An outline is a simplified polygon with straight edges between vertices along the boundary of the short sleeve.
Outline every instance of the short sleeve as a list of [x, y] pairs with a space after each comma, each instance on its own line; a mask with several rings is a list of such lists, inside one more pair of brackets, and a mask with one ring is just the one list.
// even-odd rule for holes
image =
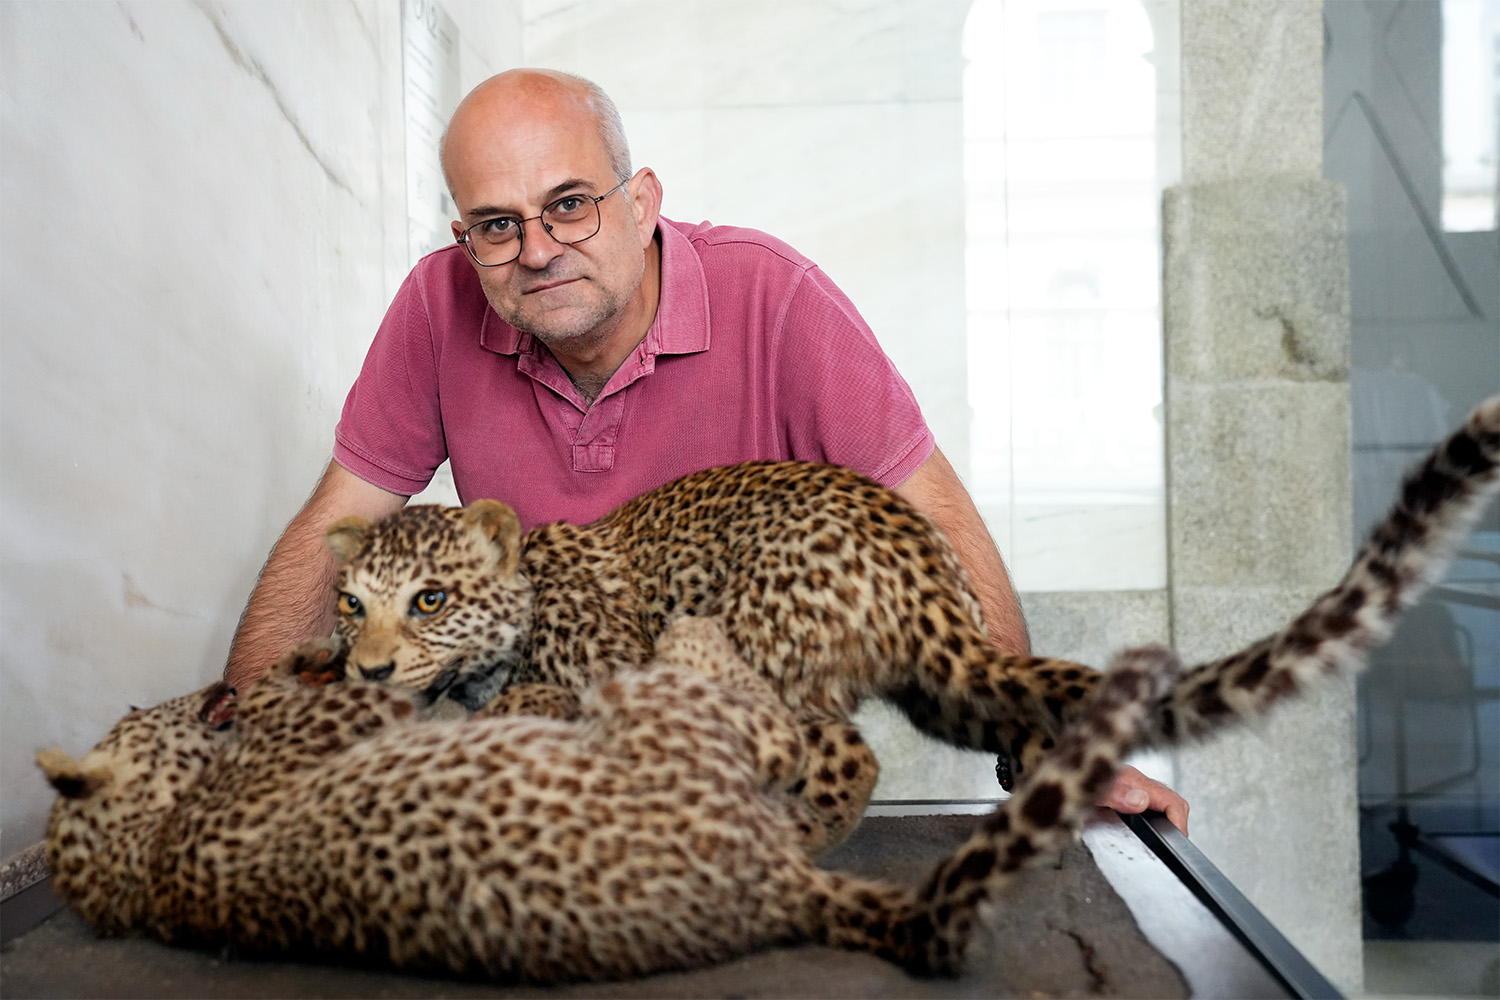
[[893, 489], [909, 478], [931, 455], [935, 441], [914, 395], [852, 303], [821, 269], [809, 266], [792, 291], [777, 327], [775, 374], [787, 439], [793, 458], [848, 466]]
[[347, 397], [335, 434], [334, 461], [363, 480], [390, 492], [410, 496], [423, 490], [447, 456], [440, 409], [433, 331], [424, 291], [424, 268], [420, 263], [397, 293], [371, 345], [361, 371]]

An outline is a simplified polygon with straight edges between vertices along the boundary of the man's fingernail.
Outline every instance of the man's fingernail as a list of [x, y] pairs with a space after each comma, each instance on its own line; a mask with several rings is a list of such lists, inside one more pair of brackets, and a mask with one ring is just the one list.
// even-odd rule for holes
[[1149, 797], [1147, 793], [1138, 789], [1133, 789], [1126, 794], [1125, 801], [1130, 808], [1144, 810], [1149, 803]]

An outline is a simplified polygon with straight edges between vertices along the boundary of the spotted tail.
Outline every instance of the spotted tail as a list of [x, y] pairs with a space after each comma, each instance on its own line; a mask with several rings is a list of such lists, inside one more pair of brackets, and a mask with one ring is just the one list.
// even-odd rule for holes
[[1327, 676], [1360, 671], [1370, 650], [1386, 640], [1399, 618], [1446, 569], [1456, 548], [1500, 486], [1500, 395], [1479, 405], [1463, 425], [1408, 474], [1390, 514], [1371, 533], [1345, 577], [1282, 630], [1228, 657], [1193, 667], [1164, 702], [1154, 743], [1173, 743], [1200, 737], [1242, 718], [1251, 718]]
[[981, 823], [968, 840], [936, 868], [917, 892], [830, 872], [812, 923], [814, 939], [828, 945], [870, 951], [920, 974], [958, 973], [982, 905], [998, 899], [1013, 874], [1036, 860], [1053, 856], [1072, 843], [1127, 755], [1150, 731], [1154, 709], [1179, 676], [1180, 664], [1171, 650], [1148, 646], [1118, 655], [1083, 714], [1065, 729], [1057, 747], [1027, 773], [1019, 790]]
[[1465, 423], [1408, 476], [1389, 516], [1372, 533], [1344, 579], [1281, 631], [1236, 654], [1183, 672], [1174, 654], [1157, 646], [1120, 653], [1077, 719], [1065, 728], [1057, 746], [1023, 780], [1022, 787], [934, 872], [917, 894], [834, 874], [833, 910], [822, 908], [825, 943], [871, 950], [916, 972], [946, 974], [958, 971], [984, 905], [997, 901], [1012, 875], [1034, 860], [1054, 855], [1072, 842], [1127, 755], [1141, 744], [1179, 742], [1260, 714], [1326, 675], [1360, 669], [1369, 650], [1388, 637], [1397, 619], [1442, 574], [1458, 544], [1500, 486], [1500, 395], [1481, 404]]

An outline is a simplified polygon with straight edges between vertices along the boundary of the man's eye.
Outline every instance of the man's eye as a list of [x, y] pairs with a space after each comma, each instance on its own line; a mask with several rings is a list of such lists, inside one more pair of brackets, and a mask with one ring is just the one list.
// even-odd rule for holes
[[549, 217], [564, 219], [564, 220], [583, 215], [591, 200], [581, 196], [567, 196], [553, 203], [548, 210]]
[[517, 219], [502, 217], [484, 221], [476, 227], [475, 232], [487, 239], [507, 239], [513, 237], [518, 230]]
[[441, 609], [446, 600], [446, 593], [441, 590], [424, 590], [413, 598], [412, 607], [415, 612], [424, 616], [434, 614]]
[[358, 598], [351, 594], [345, 592], [339, 594], [338, 603], [338, 612], [347, 617], [357, 617], [363, 614], [363, 607]]

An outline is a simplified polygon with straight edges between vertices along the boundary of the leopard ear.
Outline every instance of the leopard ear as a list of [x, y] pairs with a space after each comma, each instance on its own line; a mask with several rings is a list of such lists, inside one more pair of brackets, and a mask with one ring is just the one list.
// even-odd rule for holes
[[81, 763], [75, 760], [59, 748], [54, 747], [38, 753], [36, 759], [51, 785], [63, 797], [74, 799], [86, 799], [113, 777], [107, 768], [92, 768], [85, 770]]
[[334, 553], [341, 565], [346, 565], [359, 555], [365, 544], [372, 526], [368, 519], [357, 516], [349, 516], [334, 522], [326, 529], [325, 538], [329, 547]]
[[510, 576], [516, 572], [519, 557], [520, 527], [519, 519], [512, 508], [495, 500], [479, 499], [468, 505], [463, 511], [463, 522], [478, 530], [495, 545], [499, 562], [498, 568], [503, 575]]

